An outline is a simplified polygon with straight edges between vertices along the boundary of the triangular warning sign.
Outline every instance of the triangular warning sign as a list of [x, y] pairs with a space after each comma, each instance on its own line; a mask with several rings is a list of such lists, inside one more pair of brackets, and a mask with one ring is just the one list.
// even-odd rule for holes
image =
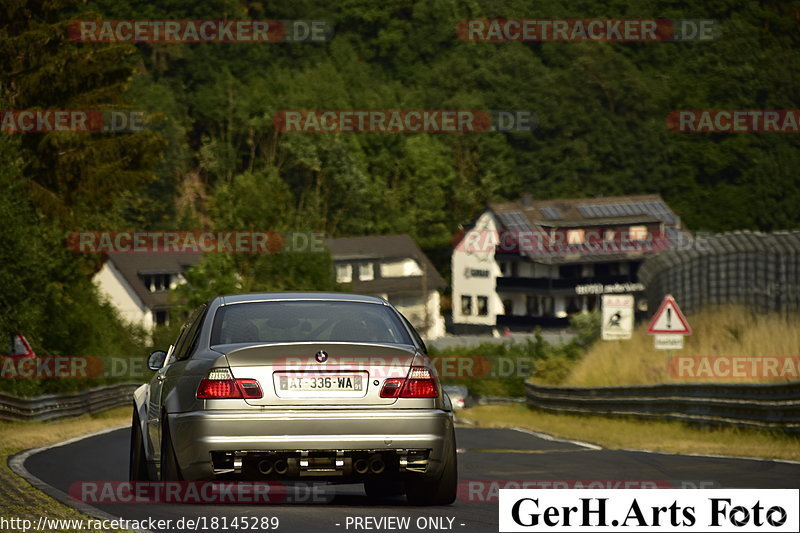
[[651, 320], [647, 333], [650, 334], [667, 334], [690, 335], [692, 331], [686, 319], [680, 310], [675, 300], [671, 295], [667, 295], [662, 302], [660, 307]]
[[9, 336], [11, 343], [9, 356], [16, 357], [36, 357], [36, 356], [23, 334], [18, 334]]

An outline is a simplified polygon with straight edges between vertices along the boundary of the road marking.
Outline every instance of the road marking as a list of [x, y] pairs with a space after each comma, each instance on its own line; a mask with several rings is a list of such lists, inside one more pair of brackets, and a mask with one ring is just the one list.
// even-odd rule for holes
[[567, 443], [571, 444], [592, 450], [602, 450], [603, 448], [594, 444], [581, 441], [558, 438], [548, 434], [531, 430], [524, 428], [513, 427], [509, 429], [531, 435], [541, 439], [549, 441]]
[[[800, 461], [781, 459], [764, 458], [740, 456], [732, 456], [712, 454], [680, 453], [639, 449], [615, 448], [608, 451], [617, 451], [667, 455], [706, 458], [756, 461], [780, 463], [798, 465]], [[549, 441], [569, 443], [593, 450], [604, 450], [600, 446], [582, 441], [558, 438], [548, 434], [527, 429], [514, 427], [510, 428], [498, 428], [484, 427], [480, 429], [510, 429], [534, 436]]]
[[[103, 520], [115, 520], [119, 518], [86, 503], [77, 501], [59, 489], [45, 482], [28, 471], [24, 464], [28, 458], [40, 452], [67, 445], [89, 438], [98, 436], [131, 427], [129, 424], [101, 430], [76, 437], [57, 443], [20, 452], [9, 458], [8, 463], [11, 470], [27, 481], [33, 486], [63, 504], [87, 515]], [[149, 530], [127, 530], [135, 533], [153, 533]]]
[[732, 456], [709, 454], [683, 453], [635, 449], [628, 449], [624, 448], [613, 450], [616, 451], [630, 452], [676, 456], [725, 459], [740, 460], [781, 463], [797, 465], [800, 464], [800, 461], [780, 459], [759, 458], [755, 457], [736, 456]]
[[547, 450], [515, 449], [502, 449], [480, 448], [474, 448], [472, 449], [459, 449], [459, 453], [468, 453], [472, 452], [481, 453], [500, 453], [523, 454], [536, 454], [559, 453], [568, 453], [579, 452], [594, 451], [589, 449], [553, 449]]

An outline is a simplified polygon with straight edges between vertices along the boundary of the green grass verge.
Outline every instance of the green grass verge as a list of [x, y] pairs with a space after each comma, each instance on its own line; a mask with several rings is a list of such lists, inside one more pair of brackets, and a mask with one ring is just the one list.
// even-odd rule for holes
[[589, 442], [610, 449], [635, 449], [688, 454], [703, 454], [790, 460], [800, 461], [800, 438], [782, 432], [737, 428], [703, 428], [676, 421], [653, 421], [585, 415], [555, 414], [530, 409], [523, 405], [491, 405], [470, 408], [456, 413], [459, 419], [471, 422], [481, 427], [519, 427], [547, 433], [558, 437]]

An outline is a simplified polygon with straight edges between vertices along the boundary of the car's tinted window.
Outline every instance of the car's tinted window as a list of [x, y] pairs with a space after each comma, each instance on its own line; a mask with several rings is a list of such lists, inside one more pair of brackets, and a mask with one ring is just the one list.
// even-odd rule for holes
[[199, 334], [200, 327], [204, 319], [207, 306], [203, 305], [194, 312], [188, 323], [187, 329], [181, 336], [180, 341], [175, 350], [175, 359], [179, 360], [188, 357], [195, 348]]
[[171, 347], [172, 350], [171, 355], [174, 355], [185, 340], [190, 323], [186, 322], [181, 328], [178, 336], [175, 342]]
[[294, 342], [317, 341], [367, 342], [414, 344], [396, 314], [384, 305], [353, 302], [325, 301], [286, 301], [282, 302], [258, 302], [229, 305], [219, 309], [214, 319], [211, 341], [211, 345], [258, 342]]

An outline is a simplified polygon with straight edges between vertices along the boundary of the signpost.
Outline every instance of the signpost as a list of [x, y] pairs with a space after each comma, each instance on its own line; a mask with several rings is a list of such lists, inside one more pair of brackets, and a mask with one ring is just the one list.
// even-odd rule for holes
[[633, 324], [633, 311], [634, 299], [633, 295], [626, 294], [624, 295], [602, 295], [602, 340], [623, 340], [632, 338]]
[[[654, 345], [655, 349], [666, 350], [667, 368], [669, 368], [669, 361], [672, 350], [683, 349], [684, 345], [684, 336], [692, 334], [692, 330], [674, 298], [670, 295], [666, 295], [659, 308], [651, 320], [647, 333], [654, 335]], [[667, 370], [667, 378], [669, 378], [669, 373]]]
[[654, 342], [655, 349], [670, 350], [676, 350], [683, 349], [684, 345], [684, 339], [683, 335], [667, 334], [669, 335], [655, 335]]
[[690, 335], [692, 331], [685, 318], [674, 299], [671, 295], [666, 295], [659, 308], [651, 320], [647, 333], [657, 335]]

